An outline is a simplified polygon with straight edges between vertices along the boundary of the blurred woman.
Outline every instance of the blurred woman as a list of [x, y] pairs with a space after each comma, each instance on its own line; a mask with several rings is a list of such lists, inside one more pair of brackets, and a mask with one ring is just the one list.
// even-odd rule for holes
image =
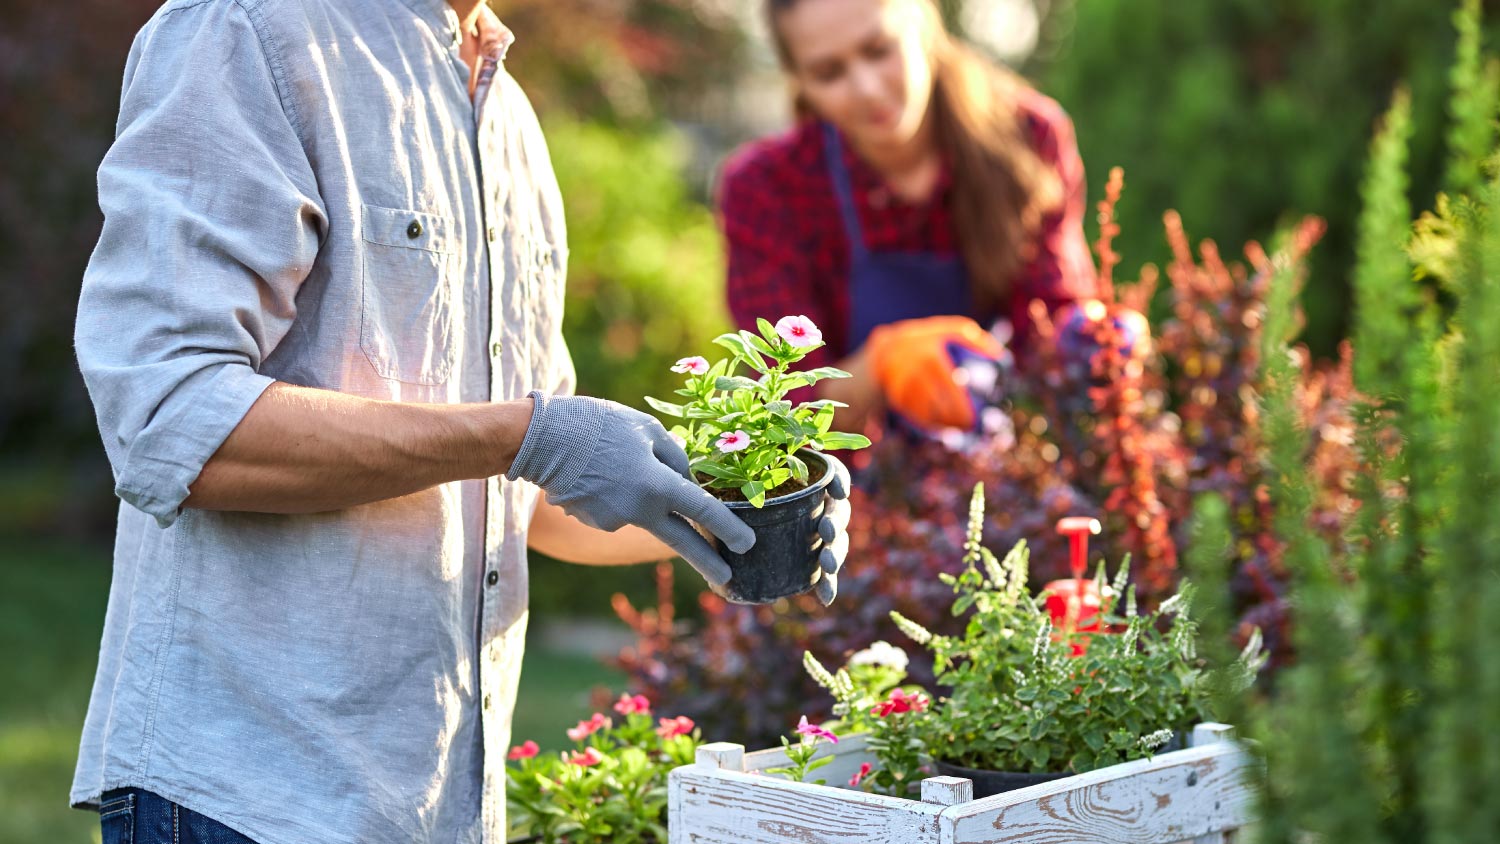
[[920, 430], [972, 429], [979, 420], [964, 378], [965, 359], [1005, 360], [1008, 338], [1024, 353], [1033, 299], [1053, 310], [1095, 295], [1095, 273], [1083, 231], [1086, 183], [1071, 124], [1061, 107], [1005, 68], [986, 60], [948, 34], [933, 0], [768, 0], [768, 18], [781, 61], [793, 87], [798, 122], [789, 132], [750, 143], [732, 156], [723, 173], [718, 201], [729, 250], [727, 290], [731, 312], [740, 327], [754, 328], [755, 318], [804, 313], [821, 327], [827, 345], [807, 361], [808, 366], [837, 365], [855, 377], [818, 384], [819, 397], [845, 402], [838, 425], [859, 431], [891, 409]]

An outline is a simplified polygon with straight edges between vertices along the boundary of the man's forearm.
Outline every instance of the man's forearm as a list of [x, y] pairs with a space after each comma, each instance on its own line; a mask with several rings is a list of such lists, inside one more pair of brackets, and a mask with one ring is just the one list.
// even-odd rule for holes
[[677, 556], [672, 549], [651, 533], [637, 526], [629, 525], [612, 532], [597, 530], [568, 515], [558, 506], [550, 503], [544, 495], [538, 502], [528, 530], [528, 547], [559, 560], [589, 565], [623, 565], [663, 560]]
[[446, 405], [385, 402], [279, 383], [269, 386], [199, 474], [184, 505], [190, 508], [275, 513], [303, 513], [329, 511], [405, 495], [454, 480], [481, 478], [504, 473], [514, 459], [530, 422], [531, 399], [501, 403]]

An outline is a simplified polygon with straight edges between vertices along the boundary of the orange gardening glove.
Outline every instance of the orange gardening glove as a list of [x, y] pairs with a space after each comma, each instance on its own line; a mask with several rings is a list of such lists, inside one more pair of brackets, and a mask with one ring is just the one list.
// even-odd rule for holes
[[879, 326], [872, 331], [867, 343], [872, 370], [889, 407], [919, 426], [928, 429], [951, 427], [971, 429], [975, 426], [975, 409], [968, 390], [953, 377], [957, 366], [949, 347], [955, 346], [999, 362], [1007, 352], [1001, 342], [970, 318], [961, 316], [939, 316], [897, 322]]

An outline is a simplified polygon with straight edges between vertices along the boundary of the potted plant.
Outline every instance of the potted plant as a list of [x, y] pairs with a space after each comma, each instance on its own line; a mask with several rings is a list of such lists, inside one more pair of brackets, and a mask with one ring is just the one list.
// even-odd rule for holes
[[[834, 713], [870, 735], [868, 742], [882, 768], [866, 780], [871, 786], [901, 796], [931, 766], [933, 772], [973, 780], [976, 796], [985, 796], [1151, 756], [1173, 740], [1175, 734], [1206, 718], [1210, 692], [1247, 683], [1261, 663], [1257, 638], [1221, 678], [1205, 670], [1196, 654], [1196, 625], [1189, 614], [1192, 590], [1188, 583], [1151, 613], [1138, 611], [1125, 566], [1107, 583], [1102, 563], [1093, 584], [1103, 598], [1103, 625], [1092, 631], [1057, 629], [1046, 609], [1047, 593], [1032, 597], [1027, 589], [1029, 555], [1023, 542], [1001, 560], [979, 544], [984, 502], [982, 486], [975, 486], [962, 573], [939, 575], [954, 590], [953, 615], [969, 614], [962, 636], [938, 636], [896, 613], [892, 617], [904, 634], [933, 653], [936, 684], [948, 692], [934, 701], [898, 685], [905, 674], [888, 665], [877, 675], [854, 664], [832, 675], [808, 654], [807, 669], [838, 701]], [[1115, 609], [1123, 593], [1123, 613]]]
[[699, 483], [755, 529], [757, 541], [747, 554], [736, 554], [710, 536], [734, 574], [725, 589], [725, 598], [738, 603], [767, 603], [809, 590], [823, 575], [818, 560], [822, 539], [817, 532], [826, 490], [834, 471], [823, 451], [866, 448], [871, 442], [862, 435], [830, 431], [838, 402], [826, 399], [794, 404], [786, 398], [791, 391], [826, 379], [850, 377], [847, 372], [830, 366], [795, 372], [791, 367], [823, 344], [819, 328], [804, 316], [785, 316], [773, 326], [767, 319], [758, 320], [759, 334], [745, 330], [720, 336], [714, 341], [731, 355], [712, 364], [700, 355], [679, 360], [671, 369], [687, 376], [684, 387], [676, 391], [680, 403], [646, 397], [651, 408], [678, 421], [669, 429], [689, 456], [691, 467]]
[[647, 844], [666, 842], [667, 775], [670, 770], [691, 761], [701, 738], [693, 721], [684, 717], [653, 719], [650, 703], [644, 696], [622, 695], [614, 707], [617, 718], [598, 713], [566, 731], [575, 748], [558, 753], [542, 754], [535, 742], [528, 740], [509, 751], [506, 794], [511, 825], [526, 836], [512, 841], [545, 844], [601, 842], [637, 842]]

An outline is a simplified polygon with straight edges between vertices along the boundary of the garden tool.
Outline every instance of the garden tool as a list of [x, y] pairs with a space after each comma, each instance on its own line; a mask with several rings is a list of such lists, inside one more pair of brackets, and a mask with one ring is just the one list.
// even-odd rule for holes
[[[1056, 527], [1058, 533], [1070, 537], [1070, 566], [1073, 578], [1048, 582], [1043, 589], [1048, 593], [1045, 606], [1055, 628], [1064, 634], [1104, 632], [1103, 615], [1107, 608], [1096, 581], [1086, 578], [1088, 536], [1100, 534], [1102, 528], [1099, 520], [1087, 517], [1070, 517], [1059, 520]], [[1074, 655], [1081, 655], [1086, 645], [1086, 640], [1074, 642]]]
[[940, 316], [894, 322], [874, 328], [868, 342], [871, 365], [889, 408], [917, 427], [928, 432], [949, 427], [972, 431], [977, 429], [980, 405], [975, 392], [986, 393], [1001, 372], [1009, 367], [1010, 354], [1001, 341], [970, 318], [959, 316]]

